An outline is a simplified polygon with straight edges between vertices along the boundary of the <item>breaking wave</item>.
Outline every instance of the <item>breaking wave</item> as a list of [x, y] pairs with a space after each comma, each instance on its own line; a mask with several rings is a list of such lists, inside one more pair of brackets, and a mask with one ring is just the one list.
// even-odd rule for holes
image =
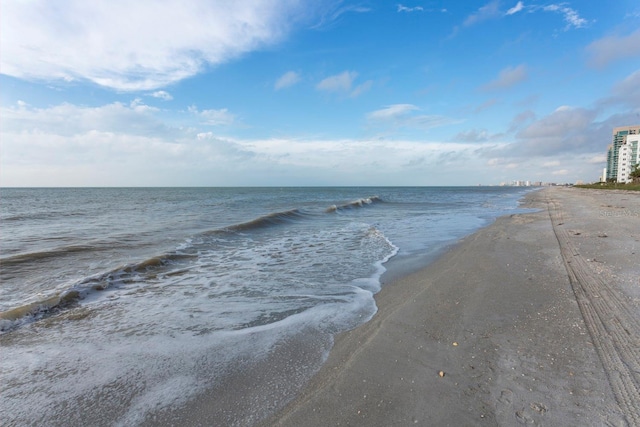
[[378, 196], [371, 196], [373, 197], [361, 198], [353, 201], [342, 205], [333, 205], [327, 208], [326, 212], [330, 213], [350, 209], [359, 208], [376, 203], [380, 203], [384, 201]]
[[[0, 312], [0, 334], [25, 324], [37, 321], [76, 306], [79, 301], [110, 289], [116, 289], [123, 285], [141, 283], [162, 276], [171, 276], [181, 274], [189, 270], [190, 262], [198, 259], [200, 249], [190, 242], [167, 254], [151, 257], [140, 262], [124, 265], [108, 271], [83, 278], [71, 284], [65, 289], [45, 295], [39, 295], [21, 305]], [[194, 237], [195, 241], [204, 238], [204, 244], [211, 243], [209, 237], [241, 233], [294, 223], [299, 221], [313, 218], [315, 214], [298, 209], [291, 209], [258, 217], [252, 220], [208, 231]], [[95, 245], [79, 245], [54, 248], [49, 251], [13, 255], [0, 260], [4, 266], [34, 262], [49, 258], [60, 257], [72, 253], [101, 251], [103, 245], [95, 241]], [[362, 198], [346, 204], [328, 209], [325, 213], [334, 212], [338, 210], [358, 208], [382, 201], [378, 196]]]

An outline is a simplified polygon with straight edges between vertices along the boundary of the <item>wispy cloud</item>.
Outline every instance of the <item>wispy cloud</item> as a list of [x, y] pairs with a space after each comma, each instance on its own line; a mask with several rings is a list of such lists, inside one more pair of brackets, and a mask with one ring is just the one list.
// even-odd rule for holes
[[408, 7], [401, 4], [398, 4], [397, 7], [397, 11], [400, 12], [415, 12], [420, 11], [420, 12], [424, 11], [424, 8], [422, 6]]
[[493, 18], [499, 17], [501, 15], [500, 10], [500, 4], [499, 0], [493, 0], [485, 5], [478, 9], [478, 11], [468, 16], [463, 23], [463, 26], [471, 26]]
[[590, 55], [589, 64], [596, 67], [604, 67], [614, 62], [621, 60], [640, 56], [640, 29], [639, 29], [626, 36], [613, 35], [602, 38], [591, 43], [586, 49], [588, 54]]
[[493, 0], [478, 9], [477, 11], [466, 17], [462, 24], [454, 27], [452, 33], [449, 37], [454, 37], [458, 34], [462, 27], [470, 27], [488, 20], [494, 19], [500, 17], [502, 14], [500, 10], [500, 0]]
[[640, 9], [636, 10], [629, 12], [625, 15], [625, 19], [633, 19], [640, 18]]
[[555, 13], [562, 15], [566, 23], [565, 30], [588, 27], [589, 21], [581, 17], [578, 11], [568, 6], [567, 3], [561, 3], [545, 5], [527, 5], [522, 1], [518, 1], [516, 5], [509, 9], [507, 11], [504, 15], [509, 16], [514, 15], [522, 11], [526, 11], [530, 13], [541, 11]]
[[201, 123], [204, 124], [214, 126], [227, 126], [233, 124], [236, 120], [236, 116], [228, 111], [229, 110], [225, 108], [221, 109], [214, 109], [200, 110], [195, 106], [189, 106], [188, 111], [200, 119]]
[[536, 119], [536, 115], [532, 110], [527, 110], [517, 114], [511, 121], [509, 127], [508, 132], [514, 132], [522, 128]]
[[587, 159], [588, 164], [602, 164], [606, 162], [607, 160], [607, 155], [604, 153], [596, 155], [595, 155]]
[[622, 80], [613, 87], [613, 91], [615, 95], [622, 96], [628, 96], [638, 98], [640, 98], [640, 69], [639, 69], [629, 75]]
[[373, 85], [373, 80], [368, 80], [358, 85], [350, 92], [349, 96], [354, 98], [359, 96], [364, 93], [370, 90]]
[[612, 96], [600, 101], [601, 106], [609, 106], [614, 105], [630, 107], [636, 111], [637, 116], [634, 122], [640, 121], [640, 68], [613, 86], [612, 91]]
[[343, 72], [326, 78], [322, 80], [316, 85], [316, 89], [322, 91], [338, 93], [352, 97], [356, 97], [370, 89], [373, 83], [371, 80], [366, 81], [363, 83], [354, 87], [354, 83], [359, 74], [354, 71], [345, 71]]
[[506, 15], [512, 15], [517, 13], [523, 10], [524, 8], [524, 4], [522, 1], [518, 1], [518, 3], [513, 7], [509, 9], [506, 13]]
[[333, 92], [347, 92], [351, 90], [352, 84], [358, 74], [357, 72], [345, 71], [342, 73], [328, 77], [319, 82], [315, 87], [319, 90]]
[[499, 103], [499, 100], [495, 98], [492, 98], [479, 105], [473, 109], [473, 112], [477, 114], [485, 111], [488, 110], [494, 106]]
[[461, 122], [452, 118], [440, 115], [433, 115], [417, 114], [421, 109], [413, 104], [394, 104], [368, 113], [366, 117], [368, 122], [373, 126], [390, 126], [396, 128], [408, 128], [427, 129]]
[[398, 3], [397, 8], [397, 12], [400, 13], [424, 12], [431, 13], [446, 13], [449, 11], [445, 8], [425, 8], [422, 6], [408, 7]]
[[482, 90], [487, 91], [506, 89], [515, 85], [527, 79], [528, 77], [526, 66], [521, 64], [515, 67], [508, 67], [500, 71], [498, 77], [494, 80], [481, 87]]
[[288, 71], [281, 76], [276, 82], [274, 86], [275, 90], [278, 90], [293, 86], [298, 83], [301, 79], [300, 74], [296, 72], [292, 71]]
[[502, 137], [504, 134], [492, 134], [485, 129], [470, 129], [472, 130], [464, 131], [460, 132], [454, 136], [452, 140], [456, 142], [465, 142], [469, 143], [486, 142], [491, 140], [495, 140]]
[[[352, 13], [368, 13], [372, 11], [372, 9], [368, 7], [357, 5], [343, 5], [341, 1], [337, 1], [335, 2], [320, 2], [319, 10], [316, 14], [318, 21], [312, 28], [317, 29], [326, 28], [337, 22], [339, 22], [344, 15]], [[305, 7], [310, 6], [306, 3], [303, 3]]]
[[64, 7], [46, 0], [35, 0], [26, 2], [7, 2], [2, 5], [0, 32], [0, 65], [3, 74], [20, 78], [50, 81], [61, 80], [88, 80], [96, 84], [123, 91], [152, 90], [197, 74], [207, 65], [219, 65], [260, 47], [278, 42], [307, 15], [306, 4], [288, 0], [275, 0], [267, 2], [256, 0], [237, 2], [219, 1], [199, 2], [138, 0], [132, 8], [130, 2], [118, 0], [107, 3], [99, 2], [65, 2]]
[[561, 3], [559, 4], [555, 4], [544, 6], [543, 5], [542, 10], [549, 12], [553, 12], [562, 14], [567, 25], [564, 29], [577, 28], [583, 28], [588, 25], [588, 21], [580, 16], [578, 12], [570, 7], [566, 6], [566, 3]]
[[367, 116], [369, 120], [377, 121], [380, 120], [396, 120], [401, 117], [405, 117], [412, 112], [419, 110], [419, 107], [411, 104], [394, 104], [378, 110], [369, 113]]

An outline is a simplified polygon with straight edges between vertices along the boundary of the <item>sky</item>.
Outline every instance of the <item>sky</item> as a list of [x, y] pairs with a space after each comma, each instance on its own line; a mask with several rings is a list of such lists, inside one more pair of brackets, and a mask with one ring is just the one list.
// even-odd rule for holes
[[368, 1], [310, 0], [135, 0], [60, 0], [0, 0], [0, 187], [92, 186], [367, 186], [491, 185], [520, 180], [564, 183], [599, 180], [614, 127], [640, 124], [640, 3], [636, 0], [595, 1], [439, 0]]

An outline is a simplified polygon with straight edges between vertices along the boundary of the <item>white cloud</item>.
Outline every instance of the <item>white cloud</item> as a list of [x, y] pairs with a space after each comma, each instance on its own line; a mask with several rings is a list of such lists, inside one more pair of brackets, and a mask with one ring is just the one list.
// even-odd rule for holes
[[274, 86], [275, 90], [279, 90], [285, 88], [290, 87], [298, 83], [301, 79], [299, 73], [292, 71], [288, 71], [281, 76], [276, 82]]
[[316, 89], [319, 90], [329, 92], [340, 93], [352, 97], [356, 97], [369, 90], [373, 86], [373, 81], [369, 80], [353, 88], [354, 82], [358, 75], [358, 73], [353, 71], [344, 71], [342, 73], [325, 78], [316, 85]]
[[[614, 85], [611, 90], [612, 95], [598, 101], [599, 107], [620, 106], [625, 106], [637, 110], [636, 113], [640, 112], [640, 68]], [[640, 118], [640, 117], [635, 117], [632, 122], [637, 122]]]
[[203, 110], [199, 111], [196, 106], [190, 106], [188, 109], [189, 112], [193, 114], [200, 119], [202, 124], [210, 125], [215, 126], [225, 126], [233, 124], [236, 120], [236, 116], [228, 111], [229, 110], [225, 108], [221, 109], [213, 109]]
[[[357, 5], [343, 5], [341, 1], [334, 2], [320, 2], [319, 4], [325, 7], [320, 7], [319, 13], [316, 14], [320, 21], [311, 27], [315, 29], [327, 27], [337, 22], [339, 22], [343, 15], [351, 13], [368, 13], [373, 10], [370, 8]], [[305, 6], [309, 6], [309, 4], [305, 2]]]
[[88, 80], [100, 85], [123, 91], [155, 89], [194, 75], [208, 65], [222, 64], [242, 54], [279, 41], [308, 13], [313, 13], [313, 5], [295, 0], [249, 0], [240, 2], [167, 0], [162, 2], [147, 0], [130, 1], [118, 0], [103, 2], [72, 0], [60, 4], [46, 0], [3, 2], [0, 27], [0, 66], [3, 74], [25, 79], [48, 80]]
[[346, 92], [350, 91], [353, 83], [358, 74], [357, 72], [344, 71], [342, 73], [328, 77], [319, 82], [316, 87], [319, 90], [327, 91], [332, 92]]
[[500, 4], [499, 0], [494, 0], [479, 8], [477, 12], [467, 17], [464, 22], [462, 26], [471, 26], [490, 19], [500, 16], [500, 12], [499, 10]]
[[502, 134], [492, 134], [485, 129], [470, 129], [472, 130], [463, 131], [454, 136], [452, 140], [458, 142], [466, 142], [470, 143], [479, 142], [483, 142], [487, 141], [494, 140], [502, 136]]
[[367, 115], [368, 119], [373, 121], [384, 120], [396, 120], [401, 117], [405, 117], [413, 111], [419, 110], [419, 107], [411, 104], [394, 104], [378, 110], [372, 112]]
[[149, 106], [145, 104], [144, 103], [141, 98], [134, 98], [130, 103], [130, 108], [135, 111], [138, 112], [144, 113], [145, 112], [154, 112], [158, 111], [158, 108]]
[[503, 165], [514, 159], [523, 159], [523, 176], [536, 176], [543, 181], [552, 181], [554, 177], [560, 176], [567, 182], [573, 182], [579, 179], [589, 182], [596, 181], [605, 165], [607, 145], [611, 142], [611, 129], [617, 126], [637, 122], [640, 114], [640, 69], [620, 81], [612, 87], [610, 96], [596, 101], [593, 109], [579, 108], [563, 105], [539, 119], [531, 110], [517, 115], [512, 122], [510, 131], [520, 130], [511, 143], [491, 147], [488, 143], [474, 151], [478, 156], [489, 159], [489, 166]]
[[[458, 160], [461, 154], [469, 151], [473, 145], [436, 142], [369, 140], [338, 139], [334, 140], [323, 140], [311, 139], [300, 141], [274, 138], [270, 139], [249, 141], [236, 141], [244, 150], [253, 151], [260, 159], [266, 159], [282, 168], [295, 168], [312, 171], [319, 170], [335, 183], [358, 182], [372, 184], [384, 182], [392, 185], [402, 179], [407, 182], [407, 167], [426, 171], [436, 167], [442, 157], [450, 153], [457, 153]], [[379, 174], [380, 165], [384, 165], [384, 174]], [[417, 158], [428, 159], [422, 162], [414, 162]], [[420, 182], [427, 182], [428, 177]], [[413, 176], [408, 180], [415, 180]]]
[[506, 15], [512, 15], [517, 13], [523, 10], [524, 9], [524, 5], [522, 1], [518, 1], [518, 3], [513, 7], [509, 9], [506, 13]]
[[[387, 140], [378, 136], [365, 139], [270, 138], [254, 139], [223, 138], [201, 124], [234, 124], [237, 118], [226, 109], [200, 111], [195, 106], [190, 109], [192, 127], [179, 128], [162, 121], [167, 112], [145, 105], [138, 97], [127, 103], [114, 103], [93, 107], [64, 104], [46, 108], [36, 108], [23, 101], [0, 110], [3, 121], [0, 137], [3, 151], [0, 157], [0, 181], [4, 186], [79, 185], [111, 186], [116, 185], [290, 185], [457, 185], [528, 179], [546, 181], [596, 180], [604, 164], [604, 157], [612, 126], [632, 122], [633, 114], [620, 114], [604, 119], [599, 111], [563, 106], [539, 119], [531, 112], [521, 113], [520, 129], [513, 141], [502, 142], [503, 135], [490, 133], [481, 127], [460, 133], [453, 142], [426, 141], [424, 129], [457, 122], [445, 116], [423, 114], [419, 106], [412, 104], [393, 104], [369, 113], [366, 117], [368, 126], [417, 129], [421, 136], [412, 140], [397, 137], [402, 132], [394, 132], [394, 138]], [[448, 175], [434, 177], [433, 172], [446, 163]], [[636, 82], [634, 73], [616, 87], [626, 87]], [[472, 183], [465, 171], [474, 170]]]
[[613, 35], [602, 38], [591, 43], [586, 49], [590, 57], [589, 63], [593, 66], [599, 67], [603, 67], [617, 61], [640, 56], [640, 28], [628, 35], [624, 36]]
[[410, 7], [403, 6], [402, 4], [398, 4], [397, 7], [397, 11], [400, 12], [409, 12], [424, 11], [424, 8], [420, 6]]
[[629, 12], [625, 15], [625, 19], [633, 19], [640, 18], [640, 10], [634, 10], [636, 11]]
[[475, 113], [480, 113], [484, 111], [488, 110], [494, 106], [499, 103], [499, 100], [495, 98], [492, 98], [479, 105], [473, 109], [474, 114]]
[[521, 128], [526, 124], [531, 121], [535, 120], [536, 116], [534, 112], [530, 110], [527, 110], [517, 114], [512, 120], [509, 127], [508, 131], [511, 132], [515, 131]]
[[3, 155], [0, 159], [0, 182], [7, 186], [79, 186], [178, 185], [198, 185], [196, 178], [206, 179], [207, 174], [218, 175], [222, 181], [225, 173], [243, 171], [245, 162], [251, 159], [253, 153], [244, 151], [242, 147], [223, 138], [198, 138], [194, 128], [178, 128], [167, 125], [154, 116], [157, 110], [144, 109], [137, 99], [129, 105], [115, 103], [93, 108], [66, 104], [40, 109], [21, 105], [11, 108], [2, 108], [3, 125], [0, 136], [3, 142]]
[[565, 30], [573, 28], [583, 28], [588, 25], [588, 21], [580, 16], [577, 11], [569, 7], [564, 3], [559, 4], [553, 4], [541, 7], [543, 11], [559, 13], [563, 15], [564, 19], [567, 24]]
[[134, 135], [158, 136], [163, 135], [171, 137], [173, 133], [172, 129], [153, 116], [157, 109], [147, 106], [139, 99], [135, 99], [128, 105], [118, 102], [97, 107], [79, 107], [66, 103], [47, 108], [33, 108], [23, 102], [18, 102], [17, 108], [2, 108], [3, 126], [3, 131], [16, 132], [53, 133], [57, 135], [69, 136], [92, 132], [122, 133]]
[[[562, 106], [550, 114], [534, 121], [516, 133], [514, 143], [505, 148], [497, 150], [489, 150], [485, 155], [492, 158], [497, 156], [512, 157], [541, 157], [556, 156], [562, 153], [592, 153], [600, 151], [604, 151], [607, 139], [602, 137], [601, 128], [607, 127], [606, 123], [597, 128], [594, 125], [594, 121], [597, 116], [597, 112], [592, 110]], [[610, 129], [605, 134], [610, 133]]]
[[576, 131], [579, 132], [584, 131], [590, 124], [596, 115], [594, 111], [580, 108], [573, 108], [566, 106], [560, 106], [553, 113], [533, 123], [518, 133], [518, 137], [529, 139], [544, 138], [563, 138]]
[[363, 83], [357, 86], [351, 91], [350, 96], [352, 97], [356, 97], [370, 90], [373, 85], [373, 81], [372, 80], [368, 80]]
[[156, 91], [151, 94], [152, 97], [158, 98], [162, 99], [166, 101], [173, 100], [173, 96], [169, 93], [165, 91], [161, 90], [162, 91]]
[[[508, 170], [513, 169], [522, 168], [522, 164], [516, 162], [512, 159], [496, 158], [492, 158], [487, 161], [487, 166], [503, 170], [507, 169]], [[507, 147], [508, 146], [502, 145], [502, 147]]]
[[[130, 105], [116, 103], [92, 108], [67, 104], [39, 109], [24, 104], [0, 110], [3, 120], [0, 137], [3, 143], [3, 154], [0, 158], [0, 182], [5, 186], [58, 186], [221, 185], [290, 185], [294, 182], [301, 185], [434, 185], [433, 176], [428, 172], [437, 169], [438, 164], [454, 158], [450, 171], [440, 177], [440, 183], [465, 183], [464, 171], [471, 167], [481, 167], [482, 159], [472, 159], [460, 165], [459, 159], [478, 145], [422, 141], [367, 139], [363, 140], [349, 139], [280, 138], [240, 139], [223, 138], [210, 131], [172, 127], [157, 119], [155, 110], [138, 110], [141, 105], [137, 100]], [[407, 174], [408, 169], [420, 172]], [[403, 107], [393, 109], [399, 114]], [[204, 112], [196, 111], [199, 117]]]
[[640, 69], [634, 72], [625, 78], [614, 86], [613, 91], [616, 95], [627, 96], [640, 97]]
[[581, 17], [578, 11], [567, 6], [567, 3], [550, 4], [545, 6], [537, 5], [525, 5], [523, 1], [519, 1], [505, 12], [500, 11], [501, 0], [492, 0], [467, 17], [463, 22], [461, 26], [455, 26], [450, 38], [456, 36], [462, 27], [468, 27], [493, 19], [514, 15], [525, 10], [530, 13], [541, 11], [561, 14], [566, 22], [565, 31], [570, 29], [583, 28], [589, 25], [589, 21]]
[[581, 17], [578, 11], [567, 6], [566, 3], [551, 4], [543, 6], [539, 5], [530, 5], [526, 6], [523, 1], [518, 1], [516, 5], [509, 9], [507, 11], [504, 15], [507, 16], [514, 15], [526, 9], [530, 13], [541, 11], [555, 13], [563, 15], [564, 20], [566, 23], [565, 30], [583, 28], [589, 24], [589, 21]]
[[499, 75], [496, 79], [481, 87], [481, 89], [486, 90], [494, 90], [505, 89], [513, 86], [527, 79], [528, 77], [527, 70], [525, 66], [521, 64], [516, 67], [508, 67], [500, 71]]
[[368, 113], [366, 117], [370, 125], [375, 126], [391, 126], [397, 128], [401, 127], [406, 128], [414, 128], [423, 130], [461, 122], [460, 121], [441, 115], [435, 115], [413, 114], [421, 109], [413, 104], [394, 104], [378, 110]]
[[603, 164], [607, 161], [607, 157], [605, 153], [601, 153], [603, 154], [595, 155], [587, 159], [587, 162], [591, 164]]

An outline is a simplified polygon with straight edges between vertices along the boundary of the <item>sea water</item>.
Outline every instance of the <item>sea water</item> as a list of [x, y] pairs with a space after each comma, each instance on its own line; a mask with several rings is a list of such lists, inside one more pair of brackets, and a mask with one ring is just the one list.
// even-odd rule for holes
[[0, 189], [0, 406], [4, 425], [132, 425], [149, 423], [198, 399], [211, 398], [210, 414], [219, 425], [250, 425], [272, 413], [294, 397], [325, 360], [336, 334], [367, 322], [376, 313], [374, 294], [380, 290], [385, 269], [423, 259], [502, 215], [519, 212], [518, 201], [528, 189], [510, 187], [366, 188], [146, 188]]

